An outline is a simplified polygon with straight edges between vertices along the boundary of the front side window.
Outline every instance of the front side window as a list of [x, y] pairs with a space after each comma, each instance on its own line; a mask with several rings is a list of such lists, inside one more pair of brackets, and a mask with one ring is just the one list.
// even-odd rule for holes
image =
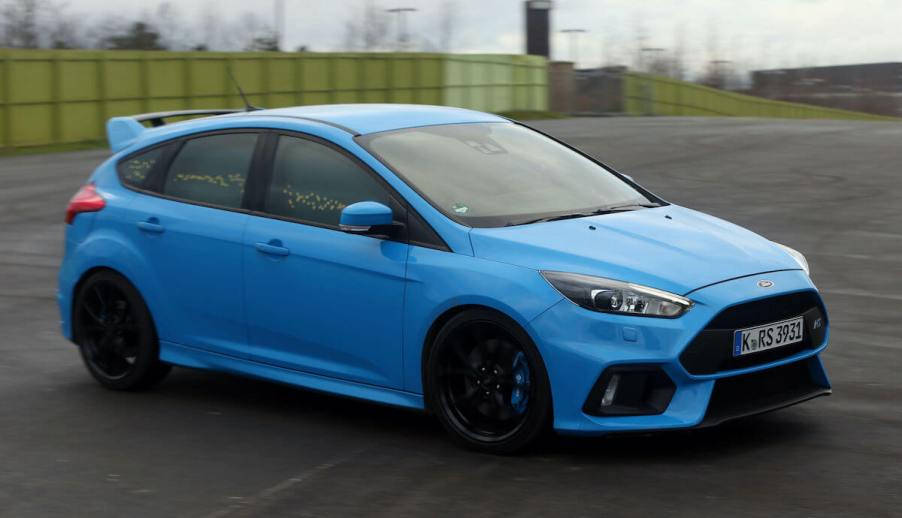
[[520, 224], [542, 218], [584, 213], [611, 207], [655, 203], [650, 198], [603, 167], [582, 155], [539, 133], [515, 124], [498, 122], [428, 126], [374, 134], [360, 138], [360, 142], [427, 198], [439, 210], [453, 219], [472, 227], [491, 227]]
[[147, 180], [151, 172], [161, 159], [165, 148], [162, 146], [132, 157], [119, 163], [118, 167], [121, 181], [130, 187], [141, 188], [146, 187]]
[[272, 181], [266, 198], [265, 209], [269, 214], [330, 226], [338, 227], [341, 211], [348, 205], [362, 201], [375, 201], [391, 206], [389, 194], [383, 186], [348, 156], [328, 146], [306, 139], [284, 136], [279, 139], [274, 162]]
[[229, 208], [237, 208], [241, 207], [246, 181], [250, 168], [257, 140], [257, 133], [229, 133], [196, 138], [186, 141], [170, 166], [163, 189], [163, 194], [181, 199]]

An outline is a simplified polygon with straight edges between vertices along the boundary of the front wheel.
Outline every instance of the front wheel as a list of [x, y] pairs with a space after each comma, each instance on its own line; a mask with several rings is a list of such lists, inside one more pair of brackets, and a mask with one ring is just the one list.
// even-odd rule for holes
[[428, 351], [424, 372], [427, 403], [447, 431], [467, 446], [489, 453], [511, 453], [527, 447], [546, 430], [551, 412], [550, 390], [543, 362], [531, 339], [515, 322], [504, 316], [488, 310], [470, 310], [456, 315], [441, 328]]
[[151, 316], [138, 291], [122, 276], [111, 271], [100, 271], [92, 275], [83, 282], [75, 297], [73, 316], [73, 336], [75, 343], [79, 345], [83, 360], [89, 372], [103, 386], [116, 390], [138, 390], [148, 388], [159, 382], [169, 373], [171, 366], [160, 361], [157, 337]]

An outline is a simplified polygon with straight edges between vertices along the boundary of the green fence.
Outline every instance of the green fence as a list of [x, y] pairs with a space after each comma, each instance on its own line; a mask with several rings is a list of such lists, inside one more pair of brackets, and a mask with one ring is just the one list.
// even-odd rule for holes
[[631, 115], [722, 116], [822, 119], [839, 119], [900, 121], [901, 119], [858, 112], [771, 100], [753, 96], [739, 94], [664, 77], [633, 73], [624, 74], [623, 94], [624, 98], [624, 112]]
[[238, 107], [242, 104], [227, 72], [230, 68], [253, 103], [266, 107], [335, 103], [386, 102], [452, 105], [494, 112], [547, 109], [547, 79], [545, 59], [539, 57], [508, 55], [458, 55], [411, 53], [244, 53], [0, 50], [0, 148], [9, 148], [86, 142], [103, 139], [105, 121], [114, 116], [178, 109]]

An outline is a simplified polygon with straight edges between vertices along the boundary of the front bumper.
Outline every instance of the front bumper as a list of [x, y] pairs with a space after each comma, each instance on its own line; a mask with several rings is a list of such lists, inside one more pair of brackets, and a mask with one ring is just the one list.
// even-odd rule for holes
[[[742, 304], [794, 294], [816, 294], [816, 288], [802, 271], [783, 271], [732, 280], [704, 288], [688, 295], [696, 304], [688, 313], [676, 319], [665, 319], [596, 313], [579, 307], [564, 299], [529, 323], [545, 363], [552, 389], [555, 429], [564, 433], [583, 434], [684, 428], [715, 424], [725, 420], [775, 409], [829, 393], [829, 381], [817, 355], [826, 347], [829, 337], [826, 315], [819, 297], [815, 297], [824, 315], [815, 340], [806, 347], [789, 349], [780, 357], [762, 356], [765, 362], [723, 363], [715, 370], [694, 368], [683, 355], [709, 325], [726, 309]], [[604, 372], [615, 366], [655, 368], [664, 373], [676, 387], [663, 412], [650, 415], [592, 415], [585, 410], [586, 402]], [[782, 388], [763, 374], [769, 371], [788, 373], [787, 380], [801, 373], [808, 373], [807, 382], [794, 385], [789, 382]], [[756, 283], [763, 278], [773, 281], [773, 287], [761, 288]], [[776, 391], [765, 391], [766, 387], [777, 387]], [[785, 365], [782, 371], [773, 370]]]

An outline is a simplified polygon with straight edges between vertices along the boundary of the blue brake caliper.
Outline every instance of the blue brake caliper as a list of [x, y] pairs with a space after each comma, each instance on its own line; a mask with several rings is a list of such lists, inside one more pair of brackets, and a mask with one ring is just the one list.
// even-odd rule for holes
[[518, 414], [522, 414], [526, 411], [528, 402], [528, 393], [530, 381], [528, 364], [524, 354], [521, 350], [514, 358], [512, 373], [513, 371], [513, 386], [511, 394], [511, 405]]

